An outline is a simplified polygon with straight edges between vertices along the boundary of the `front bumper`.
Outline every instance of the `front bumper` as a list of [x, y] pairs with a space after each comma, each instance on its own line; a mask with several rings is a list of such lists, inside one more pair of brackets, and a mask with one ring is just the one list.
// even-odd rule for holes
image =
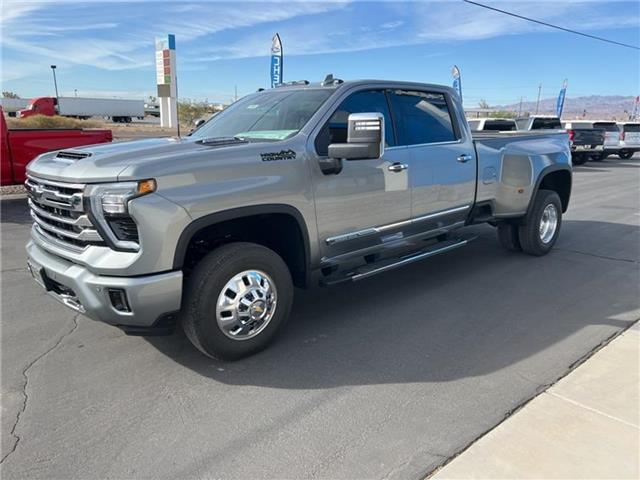
[[[84, 267], [48, 253], [30, 240], [26, 247], [28, 255], [28, 266], [37, 282], [43, 286], [49, 295], [74, 310], [90, 318], [127, 329], [142, 329], [152, 327], [166, 317], [180, 310], [182, 291], [183, 276], [181, 271], [134, 277], [120, 277], [96, 275]], [[113, 305], [109, 293], [113, 288], [125, 291], [129, 311], [118, 311]]]

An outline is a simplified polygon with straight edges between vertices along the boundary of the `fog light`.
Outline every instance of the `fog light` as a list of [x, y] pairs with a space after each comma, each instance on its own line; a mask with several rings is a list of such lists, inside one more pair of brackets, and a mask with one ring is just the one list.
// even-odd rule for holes
[[130, 307], [127, 299], [126, 292], [122, 289], [112, 288], [108, 288], [108, 294], [112, 305], [117, 311], [124, 312], [132, 312]]

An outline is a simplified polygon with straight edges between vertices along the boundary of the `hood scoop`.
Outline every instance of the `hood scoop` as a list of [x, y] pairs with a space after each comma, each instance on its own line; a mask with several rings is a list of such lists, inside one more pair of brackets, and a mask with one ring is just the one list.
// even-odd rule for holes
[[57, 159], [77, 161], [91, 156], [91, 153], [87, 152], [75, 151], [61, 151], [57, 153], [55, 158]]

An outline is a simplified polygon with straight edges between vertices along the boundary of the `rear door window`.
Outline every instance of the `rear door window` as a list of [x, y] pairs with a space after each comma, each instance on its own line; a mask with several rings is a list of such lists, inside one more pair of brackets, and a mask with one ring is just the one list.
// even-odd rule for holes
[[396, 121], [398, 140], [398, 145], [414, 145], [447, 142], [456, 141], [457, 137], [446, 97], [443, 93], [402, 90], [390, 90], [389, 97], [394, 117]]

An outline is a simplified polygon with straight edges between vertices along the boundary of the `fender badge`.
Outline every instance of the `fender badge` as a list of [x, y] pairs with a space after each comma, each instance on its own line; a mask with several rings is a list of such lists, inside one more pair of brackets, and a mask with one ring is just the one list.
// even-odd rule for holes
[[292, 160], [296, 159], [296, 152], [290, 149], [288, 150], [281, 150], [280, 152], [262, 153], [260, 155], [262, 161], [271, 162], [269, 161]]

